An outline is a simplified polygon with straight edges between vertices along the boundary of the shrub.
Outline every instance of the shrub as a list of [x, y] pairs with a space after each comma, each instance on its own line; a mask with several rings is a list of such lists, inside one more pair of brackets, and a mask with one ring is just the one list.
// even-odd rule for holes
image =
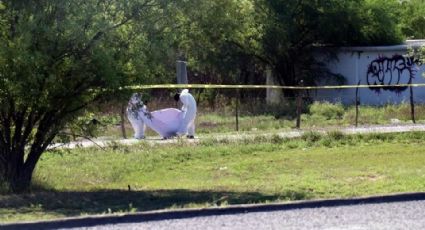
[[272, 135], [271, 139], [271, 143], [275, 144], [279, 144], [284, 142], [285, 140], [285, 138], [280, 136], [276, 134], [275, 134], [273, 135]]
[[319, 141], [321, 139], [322, 135], [320, 133], [312, 131], [308, 131], [310, 132], [306, 132], [302, 134], [301, 139], [309, 143], [313, 143]]
[[329, 131], [327, 134], [330, 140], [334, 140], [338, 141], [343, 139], [345, 136], [345, 134], [340, 131], [336, 130], [332, 130], [334, 131]]
[[340, 103], [333, 104], [328, 102], [313, 102], [315, 103], [311, 104], [309, 109], [310, 113], [310, 114], [324, 117], [328, 120], [335, 119], [340, 119], [343, 117], [344, 113], [344, 108], [342, 104]]

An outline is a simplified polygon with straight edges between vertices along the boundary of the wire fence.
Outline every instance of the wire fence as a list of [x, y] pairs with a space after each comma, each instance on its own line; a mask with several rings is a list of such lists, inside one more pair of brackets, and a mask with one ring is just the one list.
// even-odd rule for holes
[[[150, 85], [131, 87], [132, 91], [141, 92], [146, 100], [148, 109], [152, 111], [167, 108], [179, 108], [181, 105], [173, 100], [173, 95], [179, 89], [188, 88], [197, 101], [198, 111], [196, 122], [197, 133], [209, 133], [243, 131], [264, 131], [299, 128], [303, 129], [326, 128], [336, 129], [349, 126], [390, 125], [398, 125], [420, 123], [425, 122], [425, 103], [421, 94], [412, 95], [412, 89], [421, 89], [425, 84], [393, 85], [391, 89], [404, 88], [403, 91], [390, 91], [383, 93], [378, 93], [373, 88], [382, 89], [386, 87], [340, 86], [310, 87], [255, 86], [230, 85]], [[123, 137], [128, 137], [132, 131], [125, 115], [125, 106], [128, 101], [122, 101], [120, 115], [120, 132]], [[283, 91], [278, 101], [271, 102], [267, 96], [267, 89]], [[385, 103], [375, 104], [368, 104], [364, 97], [383, 97], [389, 95], [388, 100], [382, 99]], [[338, 93], [321, 93], [320, 90], [328, 92], [336, 89]]]

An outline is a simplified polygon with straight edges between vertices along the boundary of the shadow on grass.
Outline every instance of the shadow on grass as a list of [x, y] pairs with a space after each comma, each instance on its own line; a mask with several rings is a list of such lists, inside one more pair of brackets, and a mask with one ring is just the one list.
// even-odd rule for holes
[[61, 214], [67, 216], [77, 216], [83, 214], [97, 214], [123, 212], [145, 211], [174, 208], [193, 207], [204, 207], [219, 206], [225, 204], [246, 204], [271, 202], [281, 200], [296, 200], [307, 199], [312, 196], [304, 192], [289, 191], [274, 195], [270, 195], [254, 192], [211, 191], [196, 191], [179, 189], [177, 190], [159, 190], [137, 191], [109, 190], [91, 191], [87, 192], [71, 191], [67, 192], [49, 191], [44, 191], [26, 194], [0, 196], [0, 208], [20, 210], [18, 209], [25, 209], [31, 211], [31, 209], [40, 209], [45, 212]]

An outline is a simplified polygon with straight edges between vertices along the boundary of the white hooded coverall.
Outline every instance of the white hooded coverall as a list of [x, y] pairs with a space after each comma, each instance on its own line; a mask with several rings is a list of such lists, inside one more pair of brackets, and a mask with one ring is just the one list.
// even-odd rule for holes
[[183, 117], [178, 130], [177, 135], [185, 135], [194, 136], [195, 132], [195, 120], [196, 116], [197, 108], [196, 102], [193, 96], [190, 94], [188, 89], [184, 89], [180, 94], [179, 99], [182, 103], [183, 105], [181, 109], [183, 113]]

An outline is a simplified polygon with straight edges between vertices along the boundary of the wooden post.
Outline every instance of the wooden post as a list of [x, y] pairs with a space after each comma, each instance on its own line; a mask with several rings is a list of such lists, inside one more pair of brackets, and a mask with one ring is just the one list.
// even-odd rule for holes
[[125, 127], [125, 121], [124, 117], [125, 117], [126, 104], [124, 102], [121, 106], [121, 110], [120, 117], [121, 121], [120, 122], [122, 137], [125, 139], [127, 139], [127, 137]]
[[410, 100], [411, 114], [411, 118], [414, 124], [416, 123], [415, 118], [415, 108], [414, 103], [413, 92], [413, 88], [414, 87], [410, 86]]
[[[358, 122], [359, 110], [360, 100], [358, 96], [359, 88], [360, 87], [357, 87], [356, 90], [355, 99], [356, 97], [355, 102], [356, 109], [355, 126], [356, 127], [358, 127]], [[360, 85], [360, 80], [358, 83], [358, 86]]]
[[[300, 89], [297, 94], [297, 113], [296, 128], [299, 129], [300, 129], [301, 116], [303, 93], [303, 89]], [[299, 85], [302, 87], [303, 85], [304, 87], [303, 81], [304, 80], [301, 80]]]
[[236, 96], [235, 111], [235, 115], [236, 127], [236, 131], [239, 131], [239, 89], [237, 89], [236, 94], [237, 94]]

